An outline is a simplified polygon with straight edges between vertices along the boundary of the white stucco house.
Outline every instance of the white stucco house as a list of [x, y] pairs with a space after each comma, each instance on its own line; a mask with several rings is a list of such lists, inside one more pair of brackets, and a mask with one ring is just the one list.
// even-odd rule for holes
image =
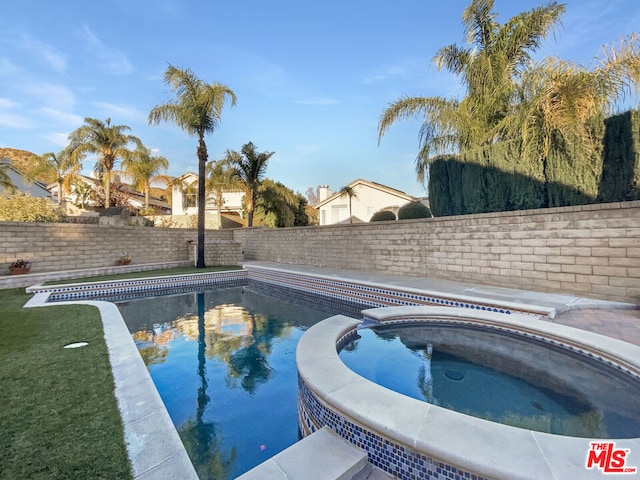
[[[52, 199], [52, 194], [47, 190], [46, 185], [38, 181], [32, 181], [27, 178], [27, 176], [13, 166], [10, 159], [6, 158], [0, 158], [0, 166], [5, 174], [6, 174], [17, 191], [29, 194], [33, 197], [47, 198]], [[2, 192], [4, 188], [0, 187], [0, 192]]]
[[346, 186], [351, 190], [352, 196], [339, 191], [333, 194], [328, 187], [321, 187], [319, 191], [320, 201], [315, 206], [319, 212], [319, 225], [327, 225], [345, 223], [356, 223], [369, 222], [374, 213], [383, 210], [389, 210], [397, 214], [400, 207], [412, 201], [420, 200], [403, 192], [381, 184], [361, 179], [357, 179]]
[[[188, 172], [177, 178], [173, 188], [172, 197], [172, 215], [197, 215], [197, 184], [198, 176], [194, 173]], [[223, 204], [221, 212], [224, 214], [236, 215], [242, 218], [243, 212], [243, 203], [244, 191], [238, 190], [223, 191]], [[206, 215], [217, 215], [217, 208], [213, 195], [209, 194], [206, 200], [205, 211]]]

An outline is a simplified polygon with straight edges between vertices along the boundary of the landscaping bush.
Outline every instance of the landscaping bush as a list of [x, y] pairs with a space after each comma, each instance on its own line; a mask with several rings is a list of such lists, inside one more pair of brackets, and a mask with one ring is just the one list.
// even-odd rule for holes
[[370, 222], [385, 221], [393, 221], [397, 220], [395, 214], [391, 211], [387, 210], [383, 210], [377, 212], [371, 217]]
[[399, 209], [398, 214], [398, 219], [401, 220], [407, 219], [428, 218], [432, 217], [431, 211], [427, 206], [420, 202], [411, 202], [404, 205]]
[[35, 197], [24, 193], [0, 194], [0, 221], [29, 222], [47, 222], [51, 223], [58, 222], [65, 222], [65, 216], [62, 210], [54, 203], [50, 200], [45, 198]]

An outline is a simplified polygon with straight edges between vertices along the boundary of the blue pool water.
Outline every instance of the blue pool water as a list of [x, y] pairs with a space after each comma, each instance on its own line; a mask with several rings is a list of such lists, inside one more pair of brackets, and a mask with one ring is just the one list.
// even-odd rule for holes
[[270, 288], [268, 296], [260, 287], [242, 286], [139, 299], [117, 303], [200, 478], [220, 480], [233, 479], [298, 441], [296, 348], [299, 338], [308, 327], [335, 313], [355, 313], [358, 307], [317, 301], [312, 303], [310, 298], [293, 298], [293, 294]]
[[601, 363], [563, 349], [512, 334], [457, 326], [436, 326], [423, 324], [419, 326], [390, 326], [359, 330], [357, 335], [343, 346], [339, 356], [352, 370], [366, 378], [399, 393], [466, 414], [518, 427], [555, 434], [594, 438], [630, 438], [640, 436], [640, 382]]

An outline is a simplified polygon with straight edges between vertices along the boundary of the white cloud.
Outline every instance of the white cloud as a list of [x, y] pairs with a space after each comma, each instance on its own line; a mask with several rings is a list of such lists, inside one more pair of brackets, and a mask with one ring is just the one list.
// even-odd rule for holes
[[43, 82], [35, 82], [27, 84], [23, 87], [25, 93], [41, 102], [42, 108], [55, 108], [63, 111], [72, 109], [76, 102], [75, 97], [72, 91], [66, 87]]
[[61, 149], [66, 147], [69, 145], [69, 141], [68, 137], [69, 133], [56, 133], [52, 133], [41, 136], [50, 143], [57, 146], [61, 148]]
[[147, 115], [135, 107], [119, 105], [103, 102], [93, 102], [94, 105], [103, 110], [109, 117], [118, 118], [129, 120], [137, 120], [146, 122], [147, 118]]
[[20, 107], [20, 104], [12, 100], [5, 98], [0, 98], [0, 109], [3, 109], [16, 108]]
[[61, 73], [66, 69], [66, 58], [51, 45], [36, 39], [28, 34], [23, 34], [21, 39], [20, 46], [21, 48], [29, 53], [30, 57], [44, 61], [52, 69], [56, 72]]
[[6, 112], [0, 111], [0, 126], [15, 129], [23, 130], [35, 128], [34, 127], [33, 123], [26, 117], [22, 115], [10, 112]]
[[83, 34], [88, 46], [98, 63], [105, 68], [111, 73], [119, 75], [127, 75], [133, 72], [133, 68], [125, 53], [119, 50], [107, 47], [87, 26], [83, 24]]
[[70, 113], [52, 108], [45, 107], [38, 110], [39, 113], [57, 122], [67, 125], [75, 126], [79, 126], [84, 122], [84, 117], [79, 115]]

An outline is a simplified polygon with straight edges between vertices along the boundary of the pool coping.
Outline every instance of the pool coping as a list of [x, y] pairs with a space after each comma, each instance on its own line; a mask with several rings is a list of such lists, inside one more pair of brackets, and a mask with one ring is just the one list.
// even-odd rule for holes
[[[527, 430], [491, 422], [452, 411], [408, 397], [373, 383], [350, 370], [340, 359], [336, 347], [340, 341], [360, 325], [361, 321], [338, 314], [313, 326], [300, 338], [296, 358], [301, 382], [329, 410], [336, 409], [343, 419], [336, 422], [352, 422], [395, 444], [399, 443], [418, 453], [457, 469], [491, 479], [519, 479], [604, 478], [600, 470], [586, 470], [586, 461], [591, 442], [598, 439], [566, 437]], [[518, 314], [506, 315], [482, 312], [471, 312], [453, 307], [389, 307], [363, 312], [367, 318], [376, 317], [380, 320], [418, 317], [478, 318], [511, 326], [539, 329], [541, 333], [583, 341], [591, 346], [599, 345], [606, 351], [618, 354], [640, 371], [640, 347], [618, 340]], [[602, 440], [603, 443], [616, 442], [616, 448], [629, 448], [628, 466], [640, 467], [640, 438], [627, 439]]]

